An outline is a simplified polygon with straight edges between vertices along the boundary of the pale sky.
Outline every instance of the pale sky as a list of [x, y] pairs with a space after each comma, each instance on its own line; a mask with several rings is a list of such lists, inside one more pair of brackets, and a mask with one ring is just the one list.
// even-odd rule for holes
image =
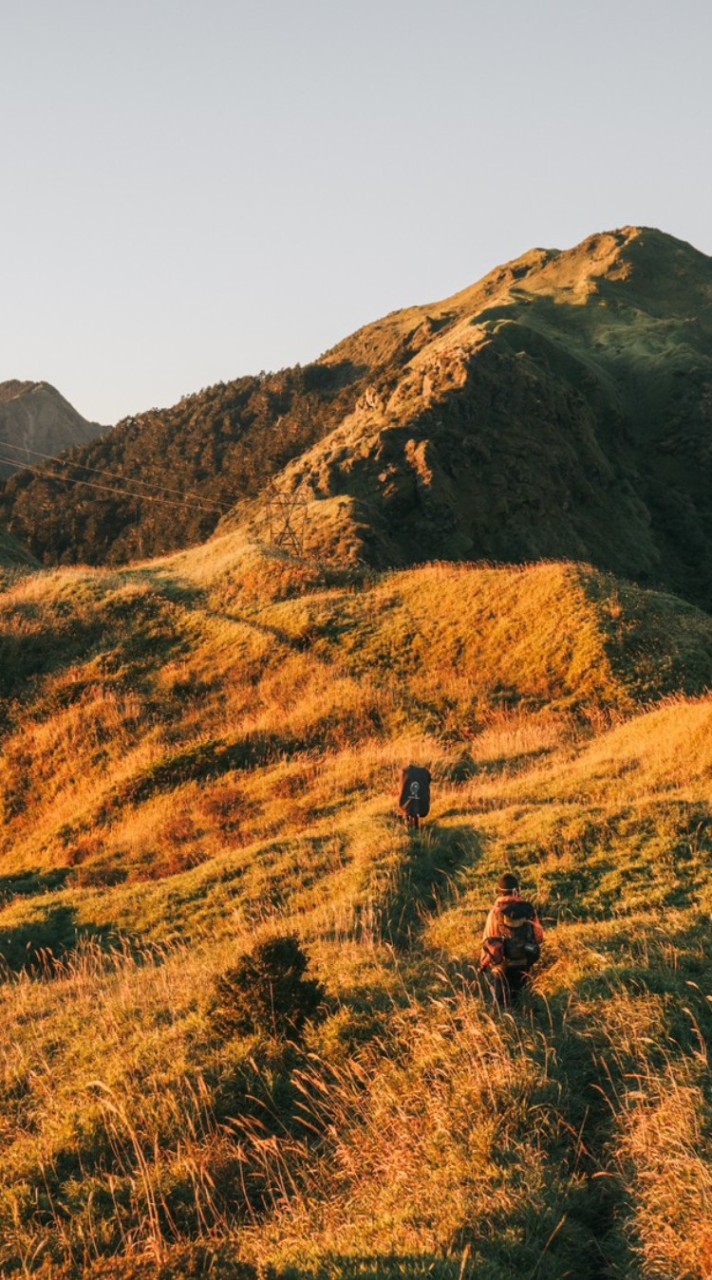
[[362, 325], [394, 309], [447, 296], [533, 246], [568, 248], [593, 232], [633, 223], [657, 226], [712, 255], [712, 3], [700, 0], [294, 0], [0, 0], [0, 137], [3, 149], [0, 200], [0, 377], [52, 382], [85, 417], [109, 423], [224, 379], [309, 361]]

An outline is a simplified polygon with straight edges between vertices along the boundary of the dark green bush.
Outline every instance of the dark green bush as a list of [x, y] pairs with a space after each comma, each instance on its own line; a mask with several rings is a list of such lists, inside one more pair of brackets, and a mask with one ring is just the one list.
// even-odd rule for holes
[[324, 995], [324, 988], [319, 981], [303, 977], [309, 959], [294, 935], [286, 935], [274, 938], [257, 946], [216, 979], [210, 1012], [213, 1026], [223, 1037], [237, 1034], [264, 1033], [292, 1040], [298, 1039], [306, 1022], [314, 1018]]

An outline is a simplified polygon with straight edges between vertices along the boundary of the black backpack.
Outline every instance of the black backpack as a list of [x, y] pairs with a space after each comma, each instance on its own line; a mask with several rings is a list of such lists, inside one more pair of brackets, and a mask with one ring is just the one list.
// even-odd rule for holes
[[430, 792], [431, 776], [428, 769], [414, 765], [410, 765], [402, 769], [399, 802], [400, 809], [413, 817], [422, 818], [427, 817], [430, 810]]
[[508, 899], [495, 905], [495, 927], [497, 939], [501, 939], [503, 966], [505, 970], [514, 969], [528, 969], [540, 958], [540, 947], [535, 937], [534, 924], [535, 914], [534, 909], [530, 903], [517, 899]]

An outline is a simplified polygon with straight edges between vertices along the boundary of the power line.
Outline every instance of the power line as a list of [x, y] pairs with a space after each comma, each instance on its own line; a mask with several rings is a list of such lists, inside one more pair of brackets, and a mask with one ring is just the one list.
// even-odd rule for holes
[[[66, 484], [75, 484], [99, 491], [125, 497], [176, 507], [182, 510], [195, 511], [216, 516], [216, 509], [205, 506], [197, 506], [126, 489], [119, 489], [68, 476], [43, 468], [29, 465], [25, 468], [41, 479], [54, 479]], [[0, 455], [0, 462], [12, 466], [16, 465], [16, 461]]]
[[[231, 504], [225, 503], [219, 500], [206, 497], [193, 491], [186, 491], [173, 489], [166, 486], [158, 486], [137, 477], [131, 477], [131, 482], [136, 483], [162, 494], [170, 493], [181, 497], [185, 496], [193, 498], [200, 502], [225, 511], [231, 509]], [[121, 474], [98, 468], [79, 462], [74, 462], [70, 459], [61, 459], [64, 465], [77, 468], [124, 482], [125, 478]], [[51, 461], [59, 461], [56, 455], [51, 455], [29, 447], [16, 445], [4, 440], [0, 439], [0, 447], [9, 448], [21, 454], [31, 454], [37, 457]], [[19, 466], [18, 461], [11, 459], [3, 459], [8, 465]], [[23, 469], [34, 470], [28, 462]], [[39, 468], [34, 473], [45, 474]], [[71, 480], [71, 477], [63, 477]]]

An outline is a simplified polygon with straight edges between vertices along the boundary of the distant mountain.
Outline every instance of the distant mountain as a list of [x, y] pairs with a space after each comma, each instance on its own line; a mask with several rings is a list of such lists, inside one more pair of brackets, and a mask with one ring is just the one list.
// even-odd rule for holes
[[52, 458], [73, 446], [85, 444], [107, 430], [105, 426], [85, 420], [54, 387], [45, 382], [36, 382], [11, 380], [0, 383], [0, 477], [6, 478], [25, 467], [35, 467], [44, 461], [42, 454]]
[[585, 560], [648, 585], [668, 587], [708, 608], [712, 607], [712, 259], [660, 231], [630, 227], [592, 237], [570, 251], [534, 249], [444, 302], [397, 312], [359, 331], [306, 368], [225, 384], [121, 424], [107, 438], [75, 451], [64, 467], [67, 478], [131, 491], [126, 497], [44, 476], [18, 475], [5, 485], [0, 517], [44, 561], [117, 562], [195, 543], [209, 534], [222, 516], [272, 541], [332, 558], [396, 567], [430, 559], [516, 561], [562, 558]]

